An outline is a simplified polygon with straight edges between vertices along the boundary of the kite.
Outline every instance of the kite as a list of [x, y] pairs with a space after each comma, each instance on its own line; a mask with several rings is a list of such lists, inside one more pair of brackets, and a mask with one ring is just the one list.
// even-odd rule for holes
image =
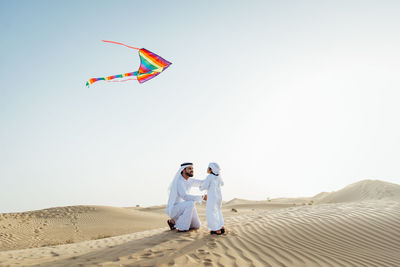
[[[140, 66], [138, 71], [121, 74], [106, 77], [94, 78], [89, 79], [86, 83], [87, 88], [95, 82], [103, 80], [113, 82], [124, 82], [130, 80], [138, 80], [139, 83], [143, 83], [157, 76], [173, 63], [169, 62], [161, 57], [144, 48], [141, 49], [116, 42], [104, 40], [101, 41], [106, 42], [125, 46], [132, 49], [138, 50], [140, 59]], [[130, 78], [123, 80], [118, 80], [112, 81], [113, 79], [122, 78], [126, 77], [137, 77], [135, 78]]]

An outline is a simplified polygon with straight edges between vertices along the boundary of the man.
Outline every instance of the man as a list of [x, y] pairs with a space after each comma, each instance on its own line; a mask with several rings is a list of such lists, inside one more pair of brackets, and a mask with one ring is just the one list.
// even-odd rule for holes
[[178, 232], [186, 232], [193, 227], [195, 229], [200, 228], [201, 224], [195, 207], [195, 202], [200, 202], [207, 199], [207, 195], [203, 197], [198, 195], [191, 195], [188, 193], [192, 186], [200, 187], [203, 181], [191, 178], [194, 172], [192, 163], [183, 163], [176, 174], [174, 179], [171, 183], [169, 189], [170, 193], [166, 211], [170, 218], [167, 222], [171, 230], [178, 228]]

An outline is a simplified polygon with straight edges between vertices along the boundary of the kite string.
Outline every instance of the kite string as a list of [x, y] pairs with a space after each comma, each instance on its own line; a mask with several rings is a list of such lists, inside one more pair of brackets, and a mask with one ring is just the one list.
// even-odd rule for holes
[[129, 48], [139, 50], [139, 48], [134, 47], [126, 45], [126, 44], [121, 43], [112, 41], [102, 40], [104, 42], [116, 44], [125, 46]]

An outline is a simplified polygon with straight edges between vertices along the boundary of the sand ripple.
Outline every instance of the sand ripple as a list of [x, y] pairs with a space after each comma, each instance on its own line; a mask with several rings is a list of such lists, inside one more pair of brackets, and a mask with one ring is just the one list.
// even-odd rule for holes
[[299, 206], [290, 208], [259, 211], [246, 215], [239, 215], [227, 218], [226, 223], [228, 234], [223, 236], [210, 236], [204, 226], [199, 230], [181, 234], [169, 231], [165, 228], [109, 238], [53, 247], [0, 252], [0, 265], [5, 266], [19, 263], [27, 266], [41, 263], [40, 266], [207, 266], [386, 266], [400, 266], [400, 203], [395, 201], [367, 201], [359, 202]]

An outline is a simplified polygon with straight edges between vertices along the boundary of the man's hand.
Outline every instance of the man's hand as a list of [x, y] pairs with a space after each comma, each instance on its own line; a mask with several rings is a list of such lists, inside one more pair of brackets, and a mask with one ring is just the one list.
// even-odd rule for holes
[[205, 194], [203, 198], [204, 201], [207, 201], [207, 194]]

